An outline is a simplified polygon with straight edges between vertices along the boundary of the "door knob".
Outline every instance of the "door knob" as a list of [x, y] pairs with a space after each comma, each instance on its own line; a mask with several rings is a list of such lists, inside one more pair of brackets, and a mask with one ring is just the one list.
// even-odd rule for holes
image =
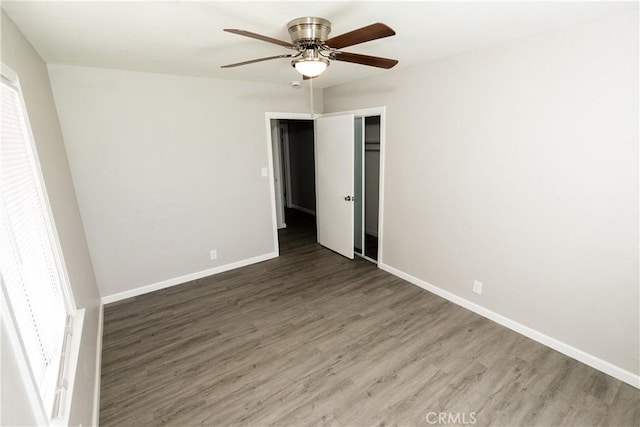
[[343, 198], [345, 199], [343, 200], [348, 201], [355, 201], [355, 197], [347, 196]]

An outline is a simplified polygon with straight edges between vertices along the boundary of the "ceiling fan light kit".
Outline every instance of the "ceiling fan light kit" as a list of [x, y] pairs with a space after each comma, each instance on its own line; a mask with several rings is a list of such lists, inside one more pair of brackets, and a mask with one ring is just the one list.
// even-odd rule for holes
[[292, 58], [291, 65], [306, 78], [316, 77], [324, 72], [330, 64], [331, 60], [353, 63], [387, 69], [391, 68], [397, 64], [398, 60], [344, 52], [339, 49], [377, 39], [395, 35], [394, 31], [385, 24], [377, 23], [357, 29], [333, 38], [328, 38], [331, 31], [331, 23], [326, 19], [314, 17], [302, 17], [290, 21], [287, 25], [291, 43], [243, 30], [235, 29], [224, 29], [224, 31], [276, 44], [297, 51], [297, 54], [280, 55], [256, 59], [222, 66], [222, 68], [229, 68], [279, 58]]
[[292, 61], [292, 66], [303, 75], [309, 77], [316, 77], [326, 70], [330, 63], [328, 59], [319, 55], [318, 49], [310, 48], [304, 51], [301, 57], [297, 58]]

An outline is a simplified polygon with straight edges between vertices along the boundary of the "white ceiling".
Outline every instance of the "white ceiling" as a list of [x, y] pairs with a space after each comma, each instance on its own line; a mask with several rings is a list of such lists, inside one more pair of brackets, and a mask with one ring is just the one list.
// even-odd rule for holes
[[[286, 84], [301, 77], [290, 65], [286, 58], [229, 69], [219, 69], [224, 64], [290, 52], [280, 46], [223, 32], [222, 28], [238, 28], [289, 41], [286, 24], [289, 20], [303, 16], [318, 16], [332, 21], [332, 37], [375, 22], [384, 22], [396, 31], [396, 36], [350, 47], [346, 51], [394, 58], [400, 60], [397, 69], [437, 58], [508, 43], [513, 40], [636, 8], [638, 2], [454, 2], [450, 1], [428, 2], [320, 2], [239, 2], [139, 1], [135, 2], [83, 1], [68, 2], [50, 1], [2, 1], [2, 7], [20, 28], [46, 62], [228, 79], [272, 82]], [[388, 71], [347, 63], [334, 62], [322, 76], [314, 81], [314, 86], [325, 87]]]

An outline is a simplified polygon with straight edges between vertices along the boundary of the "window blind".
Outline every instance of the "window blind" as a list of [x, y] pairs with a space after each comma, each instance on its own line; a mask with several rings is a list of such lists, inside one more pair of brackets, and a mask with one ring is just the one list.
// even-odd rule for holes
[[51, 230], [48, 223], [35, 155], [32, 151], [32, 146], [20, 94], [17, 87], [3, 78], [0, 82], [1, 115], [0, 124], [0, 269], [8, 298], [34, 379], [38, 387], [46, 411], [51, 415], [61, 364], [61, 356], [68, 314], [66, 300], [62, 292], [60, 276], [51, 238]]

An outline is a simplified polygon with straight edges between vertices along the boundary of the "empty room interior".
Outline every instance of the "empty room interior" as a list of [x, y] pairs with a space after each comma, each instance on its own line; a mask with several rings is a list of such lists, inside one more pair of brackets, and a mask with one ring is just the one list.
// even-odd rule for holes
[[222, 2], [218, 1], [1, 1], [0, 275], [2, 320], [0, 425], [7, 426], [239, 426], [382, 426], [476, 425], [481, 426], [640, 426], [640, 218], [639, 3], [635, 1]]

